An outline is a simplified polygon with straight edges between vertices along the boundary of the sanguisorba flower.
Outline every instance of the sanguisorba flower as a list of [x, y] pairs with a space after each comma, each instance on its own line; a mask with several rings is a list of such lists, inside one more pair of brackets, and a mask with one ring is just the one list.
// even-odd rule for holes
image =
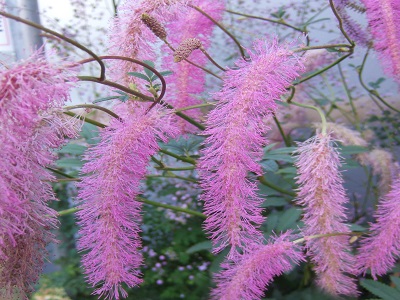
[[272, 237], [267, 245], [257, 245], [247, 253], [240, 257], [240, 261], [227, 261], [222, 264], [223, 270], [215, 276], [217, 286], [212, 292], [212, 299], [219, 300], [255, 300], [261, 298], [267, 285], [272, 281], [273, 277], [278, 276], [292, 269], [294, 265], [304, 260], [302, 248], [290, 241], [292, 237], [289, 232], [277, 237]]
[[[296, 202], [304, 207], [304, 213], [303, 217], [304, 225], [303, 232], [305, 236], [334, 233], [349, 233], [350, 231], [346, 223], [345, 205], [348, 201], [343, 185], [343, 180], [339, 172], [340, 160], [337, 151], [333, 146], [330, 135], [316, 134], [318, 135], [299, 145], [297, 152], [299, 153], [296, 164], [298, 171], [297, 182], [299, 186]], [[306, 240], [306, 245], [317, 275], [317, 283], [325, 291], [333, 295], [353, 295], [357, 294], [355, 280], [349, 276], [354, 272], [354, 258], [350, 253], [349, 237], [341, 235]]]
[[360, 272], [365, 274], [368, 269], [370, 269], [372, 277], [376, 280], [378, 275], [379, 276], [386, 274], [395, 264], [397, 259], [400, 255], [400, 175], [393, 183], [390, 192], [382, 198], [375, 214], [376, 222], [372, 224], [370, 229], [371, 233], [370, 236], [364, 239], [360, 248], [357, 257], [358, 268]]
[[289, 50], [289, 45], [280, 45], [275, 37], [270, 40], [259, 40], [254, 43], [253, 51], [249, 51], [249, 61], [242, 59], [236, 62], [236, 68], [227, 71], [224, 77], [224, 85], [221, 91], [213, 95], [219, 102], [214, 110], [208, 114], [205, 146], [199, 164], [199, 173], [201, 177], [201, 186], [204, 191], [201, 199], [205, 201], [204, 210], [206, 215], [205, 228], [210, 234], [217, 253], [226, 247], [231, 246], [230, 257], [234, 256], [238, 247], [244, 250], [252, 244], [262, 241], [262, 233], [257, 229], [264, 219], [261, 215], [261, 210], [259, 206], [262, 201], [258, 196], [256, 184], [248, 179], [249, 172], [253, 172], [259, 176], [263, 173], [258, 163], [262, 155], [262, 148], [266, 143], [264, 135], [269, 128], [264, 124], [276, 110], [275, 100], [286, 93], [286, 89], [299, 74], [303, 67], [300, 59]]
[[89, 149], [85, 156], [88, 161], [83, 168], [84, 177], [78, 185], [80, 189], [78, 197], [81, 210], [77, 214], [80, 227], [79, 234], [78, 249], [88, 252], [83, 255], [82, 263], [90, 284], [99, 287], [95, 290], [95, 294], [104, 295], [106, 299], [120, 299], [120, 295], [126, 297], [126, 291], [121, 287], [124, 282], [129, 288], [141, 283], [139, 267], [142, 263], [142, 257], [139, 251], [141, 244], [140, 238], [141, 204], [136, 198], [140, 191], [140, 181], [144, 178], [150, 158], [159, 148], [157, 139], [165, 140], [175, 134], [175, 129], [171, 125], [171, 116], [165, 110], [154, 108], [147, 113], [145, 107], [139, 107], [129, 102], [126, 107], [127, 117], [122, 120], [113, 119], [108, 128], [101, 132], [101, 143]]
[[64, 132], [73, 138], [74, 133], [66, 132], [61, 128], [56, 126], [48, 126], [49, 112], [60, 110], [62, 105], [69, 97], [69, 91], [72, 83], [76, 80], [73, 72], [61, 64], [55, 65], [48, 63], [40, 49], [27, 60], [17, 63], [13, 66], [0, 70], [0, 183], [1, 187], [0, 200], [0, 268], [0, 299], [12, 299], [16, 297], [26, 298], [38, 279], [43, 263], [47, 244], [54, 239], [50, 230], [54, 228], [56, 223], [56, 212], [47, 206], [48, 202], [55, 199], [50, 183], [54, 178], [44, 167], [48, 166], [54, 161], [55, 157], [51, 150], [58, 147], [64, 143]]
[[381, 55], [381, 60], [384, 66], [384, 70], [390, 75], [400, 84], [400, 31], [398, 30], [400, 25], [400, 2], [397, 0], [383, 0], [379, 1], [371, 0], [362, 0], [367, 10], [368, 23], [373, 37], [373, 47]]

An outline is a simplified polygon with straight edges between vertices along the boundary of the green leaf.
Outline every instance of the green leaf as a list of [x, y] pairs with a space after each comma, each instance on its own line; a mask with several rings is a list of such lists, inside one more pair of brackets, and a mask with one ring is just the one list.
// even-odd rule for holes
[[361, 280], [360, 284], [366, 289], [375, 295], [383, 299], [384, 300], [396, 300], [400, 299], [400, 292], [394, 288], [391, 287], [378, 281], [376, 281], [369, 279], [363, 279], [365, 280]]
[[159, 73], [161, 74], [161, 75], [165, 77], [173, 74], [173, 72], [171, 71], [163, 71]]
[[277, 163], [273, 160], [263, 160], [261, 163], [261, 165], [265, 171], [270, 172], [274, 172], [278, 171], [279, 167]]
[[267, 232], [271, 232], [274, 231], [276, 226], [277, 226], [279, 219], [279, 215], [277, 213], [273, 213], [268, 216], [266, 223], [267, 228]]
[[84, 123], [84, 124], [80, 133], [81, 136], [85, 139], [87, 143], [92, 144], [97, 144], [98, 141], [95, 139], [98, 135], [99, 133], [98, 128], [94, 125], [88, 123]]
[[264, 208], [269, 207], [277, 207], [284, 206], [288, 204], [288, 202], [285, 198], [281, 197], [267, 197], [267, 199], [263, 202], [264, 203], [260, 206]]
[[284, 212], [282, 216], [280, 216], [276, 229], [278, 232], [283, 231], [284, 231], [293, 227], [293, 226], [300, 217], [302, 212], [301, 210], [295, 207], [292, 207]]
[[143, 79], [149, 82], [151, 82], [151, 79], [147, 76], [141, 73], [135, 72], [128, 72], [128, 76], [129, 75], [139, 78]]
[[111, 100], [118, 98], [118, 96], [111, 96], [109, 97], [105, 97], [97, 99], [92, 102], [93, 104], [106, 101]]
[[64, 147], [57, 151], [58, 153], [73, 154], [78, 155], [82, 155], [87, 148], [88, 147], [80, 145], [76, 144], [73, 144], [71, 143], [64, 146]]
[[186, 250], [186, 253], [190, 254], [203, 250], [212, 250], [212, 242], [207, 240], [196, 244]]
[[267, 153], [272, 154], [290, 154], [294, 152], [298, 148], [294, 147], [281, 147], [283, 148], [273, 149], [275, 150], [271, 150]]
[[[155, 74], [152, 71], [145, 67], [144, 66], [144, 70], [145, 72], [148, 77], [149, 78], [153, 78], [151, 77]], [[155, 65], [152, 61], [146, 60], [142, 61], [151, 67], [154, 68], [155, 66]]]
[[81, 160], [77, 158], [62, 158], [56, 161], [57, 168], [58, 167], [63, 168], [81, 168], [83, 164], [82, 160]]
[[369, 150], [368, 148], [361, 146], [351, 145], [349, 146], [341, 146], [339, 150], [342, 156], [343, 155], [349, 155], [363, 153], [368, 152]]
[[276, 174], [289, 174], [296, 175], [297, 173], [297, 168], [293, 167], [286, 167], [284, 168], [283, 168], [277, 171]]
[[367, 230], [366, 228], [360, 225], [356, 224], [350, 224], [350, 230], [352, 231], [363, 232]]
[[279, 154], [274, 154], [266, 153], [265, 155], [264, 153], [263, 159], [273, 160], [278, 161], [283, 161], [291, 163], [295, 162], [294, 161], [293, 157], [291, 155]]
[[390, 276], [391, 280], [395, 285], [396, 291], [397, 289], [400, 293], [400, 278], [395, 276]]

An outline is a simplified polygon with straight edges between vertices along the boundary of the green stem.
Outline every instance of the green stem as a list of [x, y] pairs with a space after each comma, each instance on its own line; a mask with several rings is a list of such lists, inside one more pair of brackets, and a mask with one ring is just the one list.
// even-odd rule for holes
[[350, 90], [347, 84], [346, 79], [343, 72], [340, 64], [338, 64], [339, 71], [344, 88], [350, 104], [352, 109], [353, 114], [355, 119], [355, 125], [358, 131], [359, 131], [361, 130], [360, 126], [360, 122], [358, 114], [356, 108], [354, 104], [353, 98], [351, 94]]
[[30, 21], [11, 14], [7, 13], [3, 11], [0, 11], [0, 15], [14, 20], [25, 24], [43, 31], [46, 32], [63, 40], [84, 51], [93, 57], [93, 59], [97, 61], [99, 64], [101, 69], [101, 73], [99, 78], [96, 78], [100, 81], [103, 81], [105, 78], [105, 66], [101, 59], [93, 52], [92, 51], [76, 41], [43, 26], [39, 24]]
[[57, 169], [51, 168], [52, 167], [47, 167], [45, 168], [59, 175], [66, 177], [70, 179], [78, 179], [76, 178], [75, 177], [65, 173]]
[[331, 9], [339, 23], [339, 28], [342, 33], [346, 39], [351, 45], [351, 48], [354, 48], [355, 45], [351, 38], [348, 35], [345, 30], [343, 26], [343, 22], [334, 5], [333, 0], [329, 0], [330, 5]]
[[96, 105], [92, 104], [78, 104], [80, 105], [66, 106], [62, 108], [68, 110], [69, 110], [81, 108], [91, 108], [95, 109], [100, 110], [119, 120], [121, 120], [119, 116], [110, 110], [101, 106]]
[[348, 48], [349, 50], [344, 51], [344, 49], [342, 50], [338, 50], [341, 52], [347, 52], [351, 51], [352, 47], [347, 44], [329, 44], [325, 45], [321, 45], [304, 47], [293, 50], [293, 52], [298, 52], [312, 50], [321, 49], [336, 48], [340, 47], [341, 48]]
[[247, 60], [247, 58], [245, 55], [243, 48], [240, 44], [239, 42], [227, 29], [214, 19], [208, 14], [200, 8], [196, 6], [192, 5], [189, 4], [188, 6], [193, 8], [202, 14], [215, 24], [217, 26], [226, 34], [231, 38], [238, 47], [241, 55], [243, 59]]
[[296, 193], [289, 191], [286, 190], [277, 185], [274, 184], [266, 180], [265, 177], [261, 176], [259, 176], [258, 179], [260, 183], [277, 191], [290, 196], [292, 197], [296, 197]]
[[84, 121], [84, 122], [89, 123], [98, 127], [102, 128], [106, 128], [108, 126], [106, 125], [89, 118], [82, 116], [79, 115], [71, 112], [65, 112], [63, 113], [69, 116], [77, 118]]
[[170, 156], [182, 161], [185, 162], [195, 165], [196, 165], [196, 160], [192, 158], [188, 157], [184, 157], [176, 154], [167, 150], [163, 149], [160, 149], [159, 152], [163, 153]]
[[304, 104], [292, 101], [291, 101], [287, 103], [289, 103], [300, 107], [312, 109], [318, 112], [321, 118], [321, 126], [322, 128], [321, 133], [324, 135], [326, 135], [327, 131], [327, 121], [325, 116], [322, 110], [318, 107], [311, 105]]
[[283, 139], [286, 146], [286, 147], [290, 147], [291, 145], [289, 138], [287, 137], [280, 123], [276, 117], [275, 115], [273, 118], [275, 122], [275, 124], [276, 124]]
[[369, 89], [364, 82], [362, 77], [362, 73], [368, 56], [370, 48], [368, 48], [361, 65], [359, 69], [358, 70], [359, 79], [360, 83], [365, 90], [372, 96], [370, 97], [374, 97], [379, 100], [383, 104], [394, 111], [398, 113], [400, 113], [400, 111], [385, 101], [379, 94], [376, 90]]
[[177, 168], [165, 166], [163, 167], [156, 167], [156, 169], [166, 171], [181, 171], [194, 170], [195, 168], [194, 166], [184, 167], [175, 167]]
[[161, 175], [149, 175], [145, 177], [150, 178], [173, 178], [182, 180], [187, 181], [198, 184], [198, 181], [196, 179], [192, 178], [179, 176], [172, 173], [171, 174]]
[[[168, 209], [175, 211], [182, 212], [191, 215], [200, 217], [205, 219], [206, 217], [205, 215], [200, 212], [188, 209], [175, 206], [161, 203], [149, 200], [141, 197], [137, 197], [136, 200], [143, 203], [157, 207], [160, 207]], [[80, 210], [82, 210], [78, 207], [74, 207], [72, 208], [60, 211], [58, 213], [59, 216], [64, 216], [70, 214], [72, 214]]]
[[277, 24], [282, 25], [300, 32], [306, 35], [307, 41], [307, 45], [309, 42], [309, 38], [307, 35], [308, 32], [304, 29], [291, 25], [287, 23], [283, 20], [276, 20], [268, 18], [257, 16], [251, 15], [233, 11], [231, 10], [225, 10], [229, 13], [242, 16], [249, 18], [261, 20], [266, 21]]
[[210, 106], [214, 106], [218, 103], [216, 102], [214, 103], [206, 103], [195, 105], [185, 107], [173, 110], [176, 112], [180, 112], [193, 109], [198, 108], [200, 108]]
[[209, 60], [212, 63], [218, 68], [223, 71], [225, 72], [227, 70], [225, 69], [216, 62], [208, 53], [205, 49], [204, 47], [200, 47], [200, 49], [203, 53]]
[[324, 234], [319, 234], [303, 237], [292, 242], [295, 244], [299, 244], [312, 239], [327, 237], [341, 236], [346, 235], [360, 236], [364, 234], [363, 232], [338, 232], [334, 233]]

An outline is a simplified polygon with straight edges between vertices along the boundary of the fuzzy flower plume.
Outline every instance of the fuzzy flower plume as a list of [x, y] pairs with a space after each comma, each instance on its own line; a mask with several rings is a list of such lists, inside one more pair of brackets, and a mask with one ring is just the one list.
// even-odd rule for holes
[[227, 261], [222, 264], [223, 270], [215, 276], [217, 286], [212, 292], [212, 299], [219, 300], [252, 300], [261, 299], [267, 285], [271, 283], [273, 277], [278, 276], [292, 269], [294, 265], [304, 260], [302, 250], [297, 245], [290, 241], [291, 236], [288, 232], [278, 237], [271, 239], [267, 245], [258, 245], [248, 253], [242, 256], [239, 261]]
[[400, 33], [399, 29], [400, 23], [400, 2], [397, 0], [383, 0], [379, 1], [371, 0], [362, 0], [366, 8], [367, 15], [372, 35], [374, 39], [374, 49], [380, 54], [382, 63], [383, 63], [386, 73], [390, 75], [400, 84]]
[[31, 292], [39, 277], [43, 264], [47, 244], [55, 239], [50, 230], [56, 227], [56, 212], [48, 207], [47, 203], [55, 198], [49, 181], [54, 180], [54, 176], [47, 171], [44, 167], [51, 165], [55, 159], [52, 149], [60, 147], [64, 142], [64, 134], [71, 138], [77, 134], [73, 127], [63, 128], [67, 122], [60, 117], [62, 104], [69, 98], [70, 82], [74, 82], [74, 76], [68, 69], [48, 63], [39, 50], [30, 58], [17, 64], [9, 69], [0, 69], [0, 171], [0, 216], [1, 220], [0, 229], [0, 299], [26, 298], [27, 294]]
[[369, 237], [365, 238], [363, 241], [357, 257], [358, 267], [360, 273], [366, 273], [370, 268], [372, 277], [376, 280], [378, 275], [379, 276], [386, 274], [395, 264], [397, 259], [400, 255], [400, 177], [398, 177], [393, 183], [391, 191], [382, 198], [375, 214], [376, 222], [372, 224], [370, 229], [371, 233]]
[[[140, 0], [136, 1], [126, 0], [118, 6], [118, 17], [115, 17], [113, 24], [110, 30], [110, 53], [113, 55], [118, 55], [143, 60], [155, 60], [155, 55], [153, 47], [157, 37], [153, 33], [142, 20], [143, 15], [151, 16], [152, 23], [156, 22], [162, 24], [170, 20], [187, 4], [188, 0]], [[137, 71], [138, 66], [129, 62], [119, 61], [113, 65], [114, 71], [118, 73], [116, 78], [125, 78], [127, 73], [133, 71]]]
[[142, 262], [142, 257], [138, 250], [141, 246], [140, 236], [141, 204], [136, 198], [140, 191], [140, 181], [144, 178], [149, 160], [151, 155], [155, 154], [159, 148], [157, 138], [164, 141], [175, 134], [175, 129], [171, 125], [171, 115], [162, 110], [154, 108], [146, 114], [146, 109], [142, 107], [134, 107], [129, 102], [125, 110], [129, 110], [128, 117], [122, 121], [112, 120], [109, 127], [101, 133], [101, 142], [88, 150], [85, 157], [88, 161], [83, 168], [83, 173], [87, 174], [79, 184], [80, 190], [78, 197], [80, 204], [81, 211], [77, 213], [80, 227], [78, 246], [79, 251], [89, 251], [83, 255], [82, 263], [88, 278], [88, 282], [94, 286], [99, 286], [95, 292], [107, 299], [120, 299], [120, 295], [125, 298], [128, 293], [121, 287], [124, 282], [129, 288], [141, 283], [139, 268]]
[[[181, 61], [175, 64], [173, 56], [167, 56], [164, 61], [166, 62], [165, 69], [173, 71], [173, 75], [166, 77], [169, 90], [166, 98], [169, 103], [176, 108], [180, 108], [200, 104], [202, 103], [198, 96], [204, 93], [206, 76], [205, 72], [185, 61]], [[179, 45], [189, 39], [196, 39], [200, 41], [203, 48], [208, 49], [210, 45], [210, 39], [215, 25], [206, 17], [194, 9], [191, 8], [186, 10], [177, 18], [172, 20], [166, 27], [170, 33], [169, 40], [173, 45]], [[215, 20], [220, 21], [225, 7], [225, 1], [221, 0], [216, 1], [210, 0], [193, 0], [191, 4], [199, 7], [205, 11]], [[201, 66], [205, 66], [208, 60], [201, 51], [197, 50], [190, 53], [189, 59]], [[181, 130], [182, 133], [187, 132], [193, 132], [197, 130], [194, 126], [180, 119], [176, 118], [177, 125]], [[197, 120], [201, 119], [201, 111], [198, 109], [194, 109], [184, 112], [189, 116]]]
[[236, 69], [228, 70], [224, 78], [224, 85], [221, 91], [213, 95], [219, 102], [214, 110], [210, 112], [207, 121], [205, 148], [199, 163], [199, 173], [201, 177], [201, 185], [204, 191], [202, 198], [206, 215], [205, 228], [210, 234], [215, 247], [214, 252], [218, 252], [231, 245], [230, 259], [237, 253], [237, 247], [244, 250], [252, 244], [260, 242], [263, 238], [258, 226], [263, 222], [260, 205], [263, 200], [258, 197], [256, 184], [250, 181], [247, 176], [250, 171], [261, 177], [262, 171], [258, 163], [262, 156], [262, 148], [266, 143], [264, 136], [268, 129], [265, 125], [265, 121], [271, 118], [277, 107], [274, 101], [286, 93], [286, 89], [299, 74], [303, 67], [301, 61], [288, 49], [290, 45], [279, 45], [276, 38], [269, 41], [258, 40], [254, 44], [254, 51], [249, 51], [250, 61], [240, 59], [236, 64]]
[[[343, 180], [340, 175], [339, 170], [340, 162], [338, 153], [333, 146], [329, 135], [319, 134], [300, 145], [298, 149], [299, 154], [296, 165], [298, 169], [298, 174], [297, 182], [300, 186], [298, 192], [297, 203], [303, 206], [305, 212], [303, 217], [304, 225], [303, 233], [306, 237], [318, 234], [326, 234], [339, 232], [344, 233], [351, 232], [345, 222], [346, 218], [344, 205], [348, 200], [343, 185]], [[315, 265], [315, 271], [317, 275], [317, 283], [325, 291], [333, 295], [353, 295], [357, 294], [355, 281], [349, 275], [354, 269], [354, 258], [349, 254], [350, 246], [347, 236], [334, 236], [308, 240], [306, 244], [309, 255]]]

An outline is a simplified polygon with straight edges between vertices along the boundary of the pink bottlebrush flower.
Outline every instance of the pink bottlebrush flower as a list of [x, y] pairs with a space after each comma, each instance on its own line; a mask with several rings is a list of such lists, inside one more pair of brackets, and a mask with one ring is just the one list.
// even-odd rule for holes
[[361, 247], [357, 256], [357, 259], [359, 272], [365, 274], [368, 269], [370, 269], [372, 277], [376, 280], [378, 275], [379, 276], [386, 274], [395, 264], [397, 259], [400, 255], [400, 177], [398, 177], [396, 181], [392, 184], [392, 188], [390, 192], [382, 198], [377, 210], [375, 214], [376, 222], [372, 224], [370, 229], [371, 233], [370, 236], [362, 240]]
[[125, 108], [129, 111], [129, 116], [122, 121], [112, 120], [109, 127], [101, 133], [101, 142], [86, 153], [87, 162], [83, 168], [83, 172], [88, 175], [77, 185], [81, 188], [78, 195], [81, 211], [77, 213], [81, 227], [79, 233], [78, 249], [82, 251], [89, 250], [83, 256], [82, 263], [91, 285], [102, 285], [96, 289], [95, 294], [104, 295], [106, 299], [119, 299], [128, 296], [122, 286], [122, 282], [131, 288], [141, 283], [139, 268], [142, 262], [142, 257], [138, 250], [141, 246], [140, 238], [141, 202], [135, 200], [140, 191], [140, 182], [147, 172], [147, 166], [151, 155], [155, 154], [159, 148], [157, 138], [165, 141], [176, 133], [170, 123], [171, 116], [163, 110], [154, 108], [146, 114], [146, 107], [138, 107], [128, 103]]
[[254, 243], [260, 242], [263, 238], [261, 233], [257, 228], [263, 221], [260, 205], [263, 200], [258, 197], [256, 183], [250, 181], [247, 177], [249, 172], [253, 172], [259, 176], [263, 175], [261, 168], [257, 162], [262, 158], [262, 148], [266, 143], [264, 135], [268, 129], [264, 120], [271, 118], [276, 109], [275, 101], [285, 94], [287, 88], [303, 68], [301, 61], [288, 49], [289, 45], [279, 45], [276, 38], [270, 41], [257, 40], [254, 44], [254, 51], [249, 51], [251, 61], [239, 60], [236, 64], [237, 69], [228, 70], [224, 78], [224, 85], [221, 91], [214, 95], [215, 99], [220, 100], [217, 106], [209, 115], [207, 121], [207, 128], [204, 134], [208, 136], [204, 144], [208, 146], [203, 150], [203, 155], [199, 163], [199, 173], [201, 177], [201, 185], [203, 189], [204, 211], [208, 218], [205, 222], [205, 228], [210, 234], [215, 248], [214, 252], [218, 252], [228, 246], [232, 246], [229, 257], [233, 257], [237, 251], [237, 247], [245, 249]]
[[288, 232], [278, 237], [272, 238], [267, 245], [258, 245], [248, 253], [240, 257], [240, 259], [233, 261], [227, 261], [222, 264], [223, 270], [215, 276], [217, 286], [212, 292], [212, 299], [227, 300], [252, 300], [261, 299], [267, 285], [271, 283], [273, 277], [278, 276], [292, 269], [294, 264], [304, 261], [302, 250], [299, 246], [290, 241], [291, 236]]
[[60, 65], [55, 66], [46, 61], [40, 49], [30, 58], [17, 64], [9, 69], [0, 70], [0, 175], [1, 192], [0, 197], [0, 257], [1, 261], [0, 274], [0, 294], [2, 299], [12, 299], [11, 294], [25, 299], [36, 283], [43, 265], [46, 244], [54, 239], [50, 230], [56, 227], [56, 211], [47, 207], [47, 203], [55, 198], [49, 181], [55, 178], [44, 168], [52, 163], [55, 158], [51, 150], [60, 146], [64, 141], [64, 129], [47, 125], [50, 111], [60, 109], [65, 100], [69, 98], [70, 83], [76, 81], [70, 70]]
[[384, 0], [380, 1], [370, 0], [362, 0], [367, 10], [367, 15], [372, 35], [374, 39], [373, 48], [380, 54], [382, 63], [387, 74], [391, 75], [400, 84], [400, 32], [398, 29], [400, 25], [400, 2], [397, 0]]
[[[346, 216], [344, 206], [348, 201], [343, 185], [343, 181], [339, 171], [340, 161], [338, 153], [333, 146], [329, 135], [318, 135], [300, 144], [298, 150], [299, 156], [296, 163], [298, 170], [298, 176], [297, 181], [299, 188], [296, 202], [304, 207], [305, 212], [303, 217], [304, 225], [303, 232], [306, 237], [318, 234], [341, 233], [350, 233], [349, 227], [345, 224]], [[306, 242], [308, 253], [315, 265], [315, 271], [317, 275], [317, 283], [323, 290], [333, 295], [356, 295], [357, 291], [354, 279], [350, 277], [354, 269], [354, 257], [349, 253], [350, 247], [348, 236], [334, 236], [315, 239], [311, 239]]]
[[[180, 108], [200, 104], [201, 100], [197, 97], [204, 91], [206, 75], [204, 71], [184, 61], [177, 63], [173, 63], [173, 58], [170, 54], [165, 60], [166, 63], [165, 68], [174, 72], [172, 76], [165, 77], [169, 88], [166, 99], [175, 108]], [[196, 38], [200, 39], [203, 47], [207, 49], [210, 44], [210, 38], [215, 26], [210, 20], [193, 8], [189, 8], [185, 13], [179, 14], [178, 18], [172, 20], [166, 27], [170, 33], [169, 40], [171, 44], [178, 45], [182, 42], [190, 38]], [[225, 7], [225, 1], [199, 0], [195, 0], [190, 3], [201, 8], [217, 21], [221, 19], [223, 11]], [[193, 51], [189, 59], [199, 65], [204, 66], [208, 61], [204, 54], [200, 51]], [[180, 119], [176, 118], [176, 122], [182, 133], [187, 132], [193, 132], [197, 130], [194, 126]], [[201, 117], [201, 112], [198, 108], [184, 112], [189, 116], [197, 120]]]
[[[153, 46], [155, 44], [156, 38], [149, 28], [142, 22], [142, 14], [149, 14], [161, 23], [168, 21], [173, 17], [175, 12], [185, 5], [189, 1], [185, 0], [142, 0], [136, 1], [126, 0], [118, 6], [118, 16], [115, 18], [110, 30], [110, 53], [113, 55], [118, 55], [143, 60], [155, 60], [155, 54]], [[113, 70], [117, 78], [126, 78], [126, 73], [138, 70], [138, 66], [129, 62], [123, 61], [116, 61], [113, 66]]]

